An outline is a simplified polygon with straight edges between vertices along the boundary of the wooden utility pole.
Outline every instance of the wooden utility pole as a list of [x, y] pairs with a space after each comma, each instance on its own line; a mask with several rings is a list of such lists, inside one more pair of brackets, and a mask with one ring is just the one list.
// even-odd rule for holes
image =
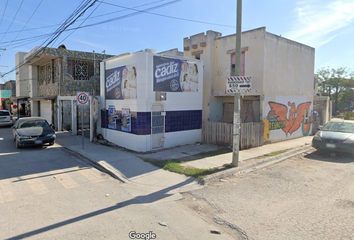
[[[234, 98], [234, 107], [233, 130], [233, 153], [232, 164], [233, 168], [238, 166], [239, 158], [239, 154], [240, 132], [240, 93], [235, 93]], [[236, 23], [236, 39], [235, 62], [235, 75], [237, 76], [241, 76], [242, 72], [241, 71], [241, 36], [242, 32], [241, 28], [242, 22], [242, 0], [237, 0]]]

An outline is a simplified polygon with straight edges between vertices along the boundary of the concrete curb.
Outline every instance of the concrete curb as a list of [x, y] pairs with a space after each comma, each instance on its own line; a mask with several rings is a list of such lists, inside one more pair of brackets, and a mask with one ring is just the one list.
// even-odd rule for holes
[[122, 182], [122, 183], [126, 183], [128, 181], [124, 180], [127, 179], [123, 177], [119, 174], [113, 172], [116, 172], [114, 171], [109, 167], [90, 159], [90, 158], [83, 155], [77, 152], [66, 147], [63, 147], [63, 150], [79, 158], [88, 163], [94, 167], [108, 174], [114, 178]]
[[[226, 178], [241, 172], [255, 168], [259, 168], [264, 167], [267, 165], [274, 164], [285, 160], [293, 156], [300, 154], [309, 150], [312, 148], [311, 145], [307, 145], [295, 149], [291, 149], [287, 151], [288, 152], [273, 157], [265, 158], [251, 164], [240, 167], [228, 169], [223, 171], [214, 173], [203, 179], [198, 180], [198, 183], [202, 185], [206, 185], [208, 183], [215, 182], [223, 178]], [[252, 159], [250, 159], [243, 161], [246, 162]]]

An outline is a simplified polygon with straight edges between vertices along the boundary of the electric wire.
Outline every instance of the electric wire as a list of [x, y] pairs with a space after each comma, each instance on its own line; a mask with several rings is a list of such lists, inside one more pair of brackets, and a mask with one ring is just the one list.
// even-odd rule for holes
[[0, 27], [1, 25], [3, 20], [7, 7], [9, 0], [7, 0], [4, 10], [3, 15], [2, 13], [2, 17], [0, 21]]
[[[37, 48], [27, 59], [32, 59], [40, 53], [44, 49], [56, 39], [60, 36], [61, 33], [71, 25], [80, 17], [91, 7], [98, 1], [94, 0], [90, 5], [91, 0], [88, 1], [82, 1], [80, 5], [74, 11], [64, 22], [59, 28], [55, 31]], [[25, 65], [26, 61], [24, 60], [16, 66], [11, 70], [5, 73], [1, 74], [2, 77], [16, 70], [24, 65]]]
[[135, 8], [127, 7], [125, 7], [121, 5], [114, 4], [101, 1], [102, 3], [113, 6], [119, 7], [125, 9], [134, 11], [138, 12], [145, 13], [152, 15], [154, 15], [162, 17], [174, 19], [191, 22], [206, 24], [211, 25], [226, 27], [235, 28], [237, 27], [235, 26], [220, 24], [213, 23], [201, 21], [188, 19], [184, 18], [171, 16], [167, 15], [161, 14], [156, 13], [148, 12], [149, 9], [143, 10], [139, 10]]
[[[59, 37], [60, 34], [66, 30], [59, 27], [60, 31], [58, 30], [51, 34], [52, 38], [52, 40], [48, 41], [48, 42], [45, 47], [46, 47], [58, 37]], [[166, 6], [182, 0], [175, 0], [167, 3], [156, 6], [146, 9], [147, 10], [151, 10], [160, 7]], [[16, 66], [11, 70], [1, 75], [2, 77], [14, 71], [25, 64], [25, 62], [24, 61], [17, 66]], [[132, 16], [143, 13], [144, 12], [136, 12], [134, 13], [128, 14], [120, 17], [118, 18], [113, 18], [116, 20]], [[33, 56], [28, 58], [32, 58], [37, 55], [41, 52], [43, 48], [39, 48], [31, 55]], [[84, 26], [80, 26], [82, 27], [79, 27], [71, 29], [69, 30], [74, 30], [83, 28]], [[98, 24], [102, 24], [106, 22], [107, 21], [103, 21]], [[86, 26], [84, 27], [89, 27], [91, 25], [84, 25]], [[66, 24], [69, 21], [65, 21]], [[95, 0], [94, 3], [98, 1], [96, 0]], [[74, 20], [71, 24], [74, 22], [75, 22]], [[47, 41], [46, 39], [45, 43]], [[94, 4], [90, 5], [91, 6]], [[70, 17], [72, 16], [71, 14]], [[66, 27], [67, 28], [69, 25]]]
[[[79, 28], [84, 22], [85, 24], [85, 22], [97, 9], [101, 4], [103, 2], [100, 2], [92, 12], [80, 23]], [[75, 29], [62, 40], [61, 41], [59, 44], [59, 45], [64, 42], [67, 38], [73, 34], [77, 29]], [[53, 47], [54, 42], [52, 45]]]
[[22, 32], [30, 21], [40, 6], [42, 4], [43, 0], [41, 0], [34, 11], [33, 12], [32, 14], [25, 24], [15, 37], [5, 48], [6, 49], [13, 43]]
[[[49, 42], [46, 47], [58, 38], [60, 34], [66, 31], [75, 31], [78, 29], [86, 28], [110, 22], [115, 21], [133, 16], [144, 13], [155, 15], [157, 16], [186, 21], [204, 24], [220, 26], [225, 27], [235, 28], [235, 26], [226, 25], [207, 22], [177, 17], [170, 16], [162, 14], [155, 13], [149, 12], [149, 11], [172, 4], [176, 3], [184, 0], [176, 0], [141, 10], [135, 8], [143, 6], [148, 5], [151, 3], [141, 5], [136, 7], [125, 7], [120, 5], [109, 3], [102, 1], [96, 1], [98, 2], [122, 8], [126, 10], [130, 10], [135, 12], [125, 15], [94, 23], [81, 26], [88, 19], [100, 17], [107, 14], [98, 15], [96, 16], [90, 17], [92, 13], [84, 20], [78, 20], [84, 22], [77, 27], [73, 28], [67, 28], [68, 26], [64, 29], [60, 27], [57, 31], [56, 31], [50, 35], [54, 39]], [[17, 45], [17, 47], [22, 46], [29, 43], [23, 42], [27, 40], [31, 43], [36, 41], [49, 35], [45, 34], [25, 39], [20, 39], [22, 45]], [[165, 0], [161, 0], [152, 3], [167, 1]], [[71, 34], [68, 35], [63, 41], [68, 38]], [[70, 25], [74, 23], [77, 19], [70, 24]], [[42, 28], [50, 27], [51, 26], [46, 26]], [[15, 69], [10, 71], [11, 72], [17, 69], [16, 67]], [[115, 11], [120, 12], [125, 10]], [[112, 12], [111, 15], [116, 12]], [[56, 25], [50, 25], [53, 26], [58, 26]], [[69, 16], [71, 17], [73, 15], [73, 14]], [[35, 29], [40, 29], [39, 27]], [[7, 74], [6, 72], [3, 76]], [[68, 21], [63, 22], [67, 23]]]
[[[42, 29], [54, 27], [60, 26], [62, 24], [53, 24], [55, 25], [41, 26], [43, 27], [29, 28], [22, 31], [30, 31]], [[115, 11], [98, 15], [90, 17], [89, 19], [92, 19], [97, 18], [114, 14], [125, 11], [126, 10], [117, 10], [119, 11]], [[160, 0], [156, 1], [139, 5], [138, 6], [134, 6], [133, 8], [137, 8], [149, 5], [155, 4], [155, 3], [167, 1], [168, 0]], [[7, 32], [9, 33], [15, 33], [21, 31], [19, 30], [16, 30], [12, 31]], [[80, 21], [84, 21], [82, 20], [77, 20]], [[0, 32], [0, 34], [4, 34], [2, 33]]]
[[20, 6], [19, 6], [17, 11], [16, 11], [15, 15], [12, 20], [10, 25], [9, 26], [7, 30], [1, 39], [0, 42], [1, 44], [1, 42], [7, 34], [8, 31], [11, 27], [14, 21], [17, 16], [18, 13], [21, 8], [22, 4], [23, 4], [24, 0], [22, 0]]

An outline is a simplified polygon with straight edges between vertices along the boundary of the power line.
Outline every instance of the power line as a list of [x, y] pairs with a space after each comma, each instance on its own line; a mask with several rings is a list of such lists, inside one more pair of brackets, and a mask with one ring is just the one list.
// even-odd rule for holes
[[[90, 17], [89, 19], [92, 19], [97, 18], [114, 14], [125, 11], [126, 10], [118, 10], [120, 11], [115, 11], [98, 15]], [[29, 28], [22, 31], [31, 31], [41, 29], [49, 28], [57, 26], [59, 26], [62, 24], [53, 24], [55, 25], [41, 26], [43, 27]], [[166, 0], [159, 0], [157, 1], [152, 2], [144, 4], [143, 4], [136, 6], [132, 7], [135, 8], [142, 7], [147, 5], [151, 5], [160, 2], [168, 1]], [[21, 30], [17, 30], [13, 31], [9, 31], [8, 33], [15, 33], [20, 31]], [[82, 20], [77, 20], [80, 21], [84, 21]], [[0, 33], [0, 34], [4, 34], [5, 33]], [[4, 43], [6, 43], [5, 41]]]
[[[83, 23], [80, 23], [79, 28], [84, 22], [85, 24], [85, 22], [97, 9], [101, 4], [103, 2], [100, 2], [96, 7], [88, 16], [89, 17], [85, 17], [87, 18], [81, 22]], [[59, 44], [59, 45], [64, 41], [76, 31], [78, 29], [73, 30], [67, 37], [65, 37]], [[52, 45], [53, 47], [54, 42]]]
[[6, 32], [2, 38], [1, 38], [0, 42], [3, 40], [6, 35], [8, 31], [11, 27], [20, 9], [24, 1], [25, 0], [22, 0], [20, 5], [16, 13], [11, 22], [11, 23], [8, 28]]
[[[72, 25], [79, 18], [77, 18], [68, 25], [63, 27], [64, 24], [61, 25], [54, 33], [50, 34], [50, 37], [44, 42], [48, 42], [45, 47], [46, 47], [58, 38], [60, 34], [66, 31], [75, 31], [78, 29], [86, 28], [110, 22], [115, 21], [133, 16], [144, 13], [150, 14], [162, 17], [170, 18], [180, 20], [198, 23], [212, 25], [235, 28], [235, 26], [211, 23], [207, 22], [194, 20], [183, 18], [170, 16], [149, 12], [149, 11], [172, 4], [183, 0], [174, 0], [166, 3], [155, 6], [142, 10], [134, 8], [125, 7], [120, 5], [108, 3], [102, 1], [98, 1], [98, 2], [118, 7], [128, 10], [134, 11], [134, 13], [130, 13], [125, 15], [98, 22], [91, 24], [89, 24], [82, 26], [81, 25], [77, 27], [68, 29], [68, 26]], [[31, 42], [35, 42], [37, 38], [41, 38], [49, 35], [39, 35], [40, 36], [30, 37], [35, 40], [30, 40]], [[16, 66], [14, 69], [2, 75], [3, 76], [13, 71], [14, 71], [21, 66]], [[40, 47], [33, 55], [37, 55], [41, 51]], [[103, 15], [98, 15], [100, 16], [90, 17], [86, 18], [85, 20], [98, 17]], [[69, 16], [71, 17], [74, 16], [76, 11]], [[163, 2], [164, 0], [156, 1], [153, 3], [159, 2]], [[25, 39], [21, 39], [22, 42], [27, 41]], [[69, 23], [68, 19], [64, 23]], [[147, 3], [143, 5], [148, 5]], [[97, 1], [96, 0], [92, 5]]]
[[1, 75], [3, 77], [8, 74], [25, 65], [25, 61], [26, 62], [31, 60], [40, 53], [50, 44], [56, 39], [60, 36], [60, 34], [64, 31], [71, 25], [80, 17], [91, 7], [98, 1], [94, 0], [90, 5], [91, 0], [87, 0], [89, 1], [82, 1], [79, 5], [69, 17], [64, 20], [64, 23], [42, 43], [38, 49], [37, 49], [24, 60], [19, 64], [16, 66], [11, 70]]
[[[119, 5], [108, 3], [102, 1], [98, 1], [100, 2], [108, 5], [112, 5], [118, 7], [130, 10], [139, 11], [142, 13], [145, 13], [162, 17], [174, 19], [191, 22], [204, 24], [232, 28], [236, 28], [236, 26], [221, 24], [202, 21], [172, 16], [161, 14], [156, 13], [148, 12], [148, 9], [143, 10], [139, 10], [135, 8], [140, 7], [147, 5], [150, 5], [157, 2], [163, 2], [160, 0], [160, 1], [156, 1], [151, 3], [141, 5], [129, 8], [130, 7], [126, 7]], [[89, 19], [91, 19], [109, 15], [120, 12], [125, 11], [123, 10], [118, 10], [120, 11], [116, 11], [99, 15], [88, 18]], [[41, 29], [48, 28], [55, 26], [56, 26], [60, 25], [58, 24], [54, 25], [50, 25], [36, 28], [32, 28], [24, 30], [25, 31], [29, 31]], [[81, 26], [79, 29], [82, 28], [90, 27], [95, 25], [104, 24], [100, 22], [98, 22], [100, 23]], [[118, 20], [120, 19], [113, 18], [111, 19], [106, 20], [109, 21], [113, 21]], [[71, 31], [75, 29], [73, 29], [67, 29], [67, 31]], [[8, 32], [10, 33], [19, 32], [17, 31], [11, 31], [13, 32]], [[80, 21], [84, 21], [82, 20], [77, 20]], [[162, 0], [165, 1], [167, 0]], [[183, 0], [178, 0], [181, 1]]]
[[[19, 42], [23, 42], [27, 40], [30, 40], [26, 43], [22, 43], [11, 48], [9, 49], [13, 49], [17, 47], [25, 45], [29, 43], [35, 42], [36, 41], [31, 39], [40, 39], [50, 35], [51, 34], [43, 34], [41, 35], [40, 35], [25, 39], [22, 39], [18, 40]], [[167, 3], [155, 6], [144, 10], [144, 11], [151, 10], [168, 5], [169, 5], [182, 0], [174, 0], [176, 1], [171, 1]], [[65, 31], [75, 31], [75, 30], [88, 27], [105, 23], [105, 21], [94, 24], [86, 25], [75, 28], [66, 29]], [[135, 13], [124, 15], [118, 18], [110, 19], [107, 21], [114, 21], [125, 18], [133, 16], [139, 14], [144, 13], [142, 12], [138, 13]], [[151, 3], [139, 5], [139, 6], [136, 7], [140, 7], [153, 4], [159, 2], [163, 2], [167, 0], [158, 0], [160, 1], [155, 1]], [[95, 18], [106, 15], [104, 14], [96, 16], [95, 16], [88, 19]], [[122, 10], [113, 12], [111, 13], [121, 12], [125, 10]], [[56, 25], [50, 25], [53, 26], [58, 26]], [[34, 29], [38, 29], [40, 28], [36, 28]], [[45, 27], [46, 28], [50, 26]], [[13, 41], [16, 42], [18, 42], [17, 41]], [[6, 43], [8, 42], [3, 42]]]
[[10, 44], [11, 46], [11, 43], [17, 39], [17, 38], [21, 33], [27, 25], [34, 15], [40, 6], [42, 4], [43, 0], [41, 0], [39, 4], [38, 4], [36, 8], [33, 12], [32, 14], [23, 27], [13, 40], [6, 46], [7, 49]]
[[3, 20], [7, 7], [9, 0], [7, 0], [4, 10], [2, 17], [0, 21], [0, 27]]
[[162, 14], [155, 13], [149, 12], [148, 13], [148, 9], [146, 10], [140, 10], [133, 8], [125, 7], [120, 5], [109, 3], [108, 3], [101, 1], [101, 2], [105, 4], [114, 6], [138, 12], [145, 13], [162, 17], [174, 19], [191, 22], [206, 24], [211, 25], [227, 27], [236, 28], [236, 26], [234, 26], [219, 24], [213, 23], [201, 21], [188, 19], [184, 18], [170, 16]]

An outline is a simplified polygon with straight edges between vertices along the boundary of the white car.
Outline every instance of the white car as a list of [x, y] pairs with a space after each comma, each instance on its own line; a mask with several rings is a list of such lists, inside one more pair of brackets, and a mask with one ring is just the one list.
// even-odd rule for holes
[[13, 118], [11, 114], [8, 110], [0, 110], [0, 126], [9, 126], [13, 125]]

